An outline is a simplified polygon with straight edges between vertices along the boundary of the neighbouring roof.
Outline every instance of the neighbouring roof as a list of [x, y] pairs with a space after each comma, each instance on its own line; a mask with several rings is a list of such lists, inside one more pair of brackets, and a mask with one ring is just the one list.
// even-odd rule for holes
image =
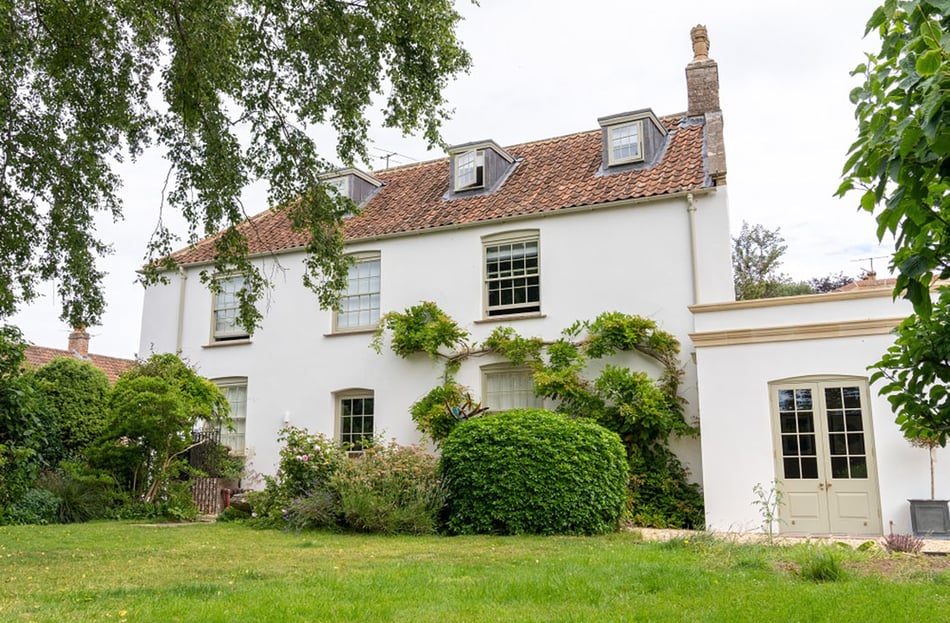
[[[448, 199], [449, 164], [446, 158], [372, 173], [384, 184], [363, 207], [360, 214], [345, 221], [344, 236], [349, 241], [371, 238], [557, 211], [568, 208], [661, 196], [714, 186], [708, 173], [704, 151], [704, 118], [676, 115], [660, 119], [669, 133], [665, 152], [655, 166], [602, 174], [602, 129], [517, 145], [506, 148], [517, 160], [510, 175], [495, 192]], [[285, 211], [267, 210], [239, 226], [247, 236], [250, 254], [304, 247], [309, 237], [304, 233], [292, 233]], [[214, 258], [214, 236], [173, 253], [174, 259], [183, 264], [208, 262]]]
[[860, 290], [880, 289], [885, 288], [892, 290], [896, 284], [896, 278], [865, 278], [867, 279], [858, 280], [835, 289], [834, 292], [846, 292]]
[[31, 345], [26, 347], [25, 354], [27, 362], [31, 367], [38, 367], [46, 364], [58, 357], [69, 357], [88, 362], [105, 373], [109, 379], [110, 383], [114, 383], [120, 375], [129, 369], [135, 364], [134, 360], [91, 354], [84, 357], [79, 356], [75, 353], [65, 350]]

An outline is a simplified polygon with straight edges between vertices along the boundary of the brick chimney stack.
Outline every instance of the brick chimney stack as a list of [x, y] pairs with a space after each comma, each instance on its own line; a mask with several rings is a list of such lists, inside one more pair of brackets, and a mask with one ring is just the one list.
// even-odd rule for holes
[[723, 135], [723, 121], [719, 98], [719, 87], [718, 64], [708, 56], [710, 44], [707, 30], [704, 25], [697, 25], [690, 30], [694, 58], [686, 67], [688, 106], [687, 117], [704, 117], [706, 130], [707, 158], [708, 173], [715, 185], [724, 185], [726, 178], [726, 166]]
[[85, 327], [78, 327], [73, 330], [68, 339], [68, 349], [71, 353], [75, 353], [84, 358], [88, 357], [88, 349], [90, 337], [89, 333], [85, 331]]

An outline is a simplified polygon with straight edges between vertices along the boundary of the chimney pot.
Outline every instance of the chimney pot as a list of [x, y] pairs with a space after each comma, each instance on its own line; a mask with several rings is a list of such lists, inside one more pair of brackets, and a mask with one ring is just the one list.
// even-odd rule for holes
[[708, 60], [709, 42], [707, 29], [704, 25], [698, 24], [691, 29], [690, 33], [694, 55], [694, 61]]
[[85, 327], [78, 327], [73, 329], [73, 332], [69, 335], [68, 342], [68, 349], [71, 353], [75, 353], [82, 358], [88, 358], [88, 348], [90, 337], [89, 333], [85, 331]]

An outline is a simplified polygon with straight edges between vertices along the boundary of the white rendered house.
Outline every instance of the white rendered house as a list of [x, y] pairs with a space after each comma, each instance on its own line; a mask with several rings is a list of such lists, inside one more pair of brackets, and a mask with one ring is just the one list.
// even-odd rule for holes
[[[256, 216], [247, 230], [251, 249], [266, 274], [279, 261], [278, 281], [269, 296], [261, 327], [250, 336], [234, 323], [239, 278], [221, 274], [222, 293], [214, 297], [197, 276], [212, 260], [213, 246], [207, 240], [175, 254], [182, 269], [146, 291], [140, 353], [179, 352], [227, 391], [238, 430], [224, 439], [234, 450], [247, 452], [257, 473], [273, 473], [278, 457], [278, 432], [286, 423], [351, 441], [372, 433], [407, 443], [420, 440], [408, 408], [437, 384], [441, 368], [426, 358], [400, 359], [391, 353], [377, 354], [368, 347], [381, 314], [431, 300], [480, 341], [500, 324], [512, 324], [520, 334], [555, 339], [566, 326], [611, 310], [652, 318], [682, 341], [688, 418], [698, 422], [696, 371], [688, 338], [694, 323], [688, 306], [734, 299], [717, 65], [706, 56], [705, 29], [694, 30], [694, 59], [687, 67], [688, 111], [659, 117], [648, 109], [601, 117], [596, 129], [508, 147], [486, 140], [457, 145], [441, 160], [370, 173], [345, 168], [328, 180], [363, 208], [345, 226], [346, 252], [355, 258], [341, 312], [321, 309], [313, 293], [302, 285], [304, 240], [290, 232], [284, 213], [268, 211]], [[466, 362], [456, 379], [494, 410], [538, 404], [528, 372], [486, 357]], [[697, 480], [702, 477], [698, 440], [690, 440], [676, 449]]]
[[[906, 499], [926, 497], [929, 484], [926, 451], [912, 448], [902, 437], [888, 404], [868, 381], [868, 369], [893, 341], [890, 332], [911, 309], [891, 299], [889, 287], [859, 287], [841, 293], [734, 302], [724, 149], [716, 63], [708, 58], [704, 28], [692, 29], [694, 58], [686, 67], [688, 112], [657, 117], [649, 108], [601, 117], [597, 129], [506, 147], [487, 139], [453, 146], [445, 159], [370, 173], [346, 168], [327, 180], [363, 208], [345, 225], [346, 252], [355, 259], [340, 313], [319, 308], [315, 295], [302, 284], [305, 239], [291, 232], [284, 213], [268, 211], [253, 218], [247, 229], [251, 251], [264, 272], [278, 275], [259, 329], [250, 336], [235, 324], [238, 277], [219, 275], [223, 291], [214, 297], [197, 275], [212, 262], [213, 247], [209, 240], [175, 254], [182, 268], [146, 292], [140, 353], [179, 352], [226, 390], [238, 429], [223, 441], [250, 458], [254, 471], [273, 474], [278, 458], [278, 433], [287, 423], [351, 442], [373, 434], [407, 443], [420, 440], [408, 408], [437, 384], [442, 367], [422, 356], [403, 360], [388, 352], [378, 355], [368, 346], [381, 315], [432, 300], [479, 342], [500, 325], [511, 324], [521, 335], [555, 339], [566, 326], [610, 310], [652, 318], [681, 341], [687, 418], [701, 425], [701, 440], [685, 440], [675, 450], [704, 490], [707, 528], [719, 531], [757, 531], [763, 528], [752, 488], [777, 483], [785, 495], [776, 529], [784, 533], [873, 535], [911, 531]], [[538, 405], [529, 372], [487, 357], [466, 360], [456, 377], [479, 401], [495, 410]], [[950, 497], [950, 477], [938, 478], [938, 496]]]

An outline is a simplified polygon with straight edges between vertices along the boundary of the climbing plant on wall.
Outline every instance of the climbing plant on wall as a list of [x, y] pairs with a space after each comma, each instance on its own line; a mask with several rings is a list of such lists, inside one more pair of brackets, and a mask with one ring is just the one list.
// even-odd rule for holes
[[[578, 321], [566, 328], [556, 340], [522, 336], [509, 326], [499, 326], [481, 343], [473, 342], [471, 336], [433, 302], [422, 302], [403, 311], [384, 315], [371, 345], [380, 353], [388, 334], [391, 351], [404, 359], [422, 353], [444, 364], [439, 384], [409, 409], [418, 429], [440, 445], [457, 423], [485, 410], [470, 397], [469, 390], [455, 379], [462, 363], [469, 358], [491, 354], [499, 355], [515, 365], [528, 367], [532, 371], [536, 394], [554, 402], [558, 411], [577, 417], [589, 418], [619, 434], [624, 443], [631, 471], [630, 498], [632, 517], [636, 523], [652, 526], [700, 527], [703, 522], [702, 498], [697, 485], [688, 482], [686, 470], [668, 445], [673, 437], [699, 433], [684, 417], [685, 400], [678, 393], [683, 374], [679, 359], [680, 342], [649, 319], [617, 312], [606, 312], [591, 321]], [[618, 365], [612, 357], [623, 353], [638, 353], [657, 364], [662, 373], [655, 379], [645, 372]], [[589, 378], [591, 361], [607, 360], [596, 378]]]

